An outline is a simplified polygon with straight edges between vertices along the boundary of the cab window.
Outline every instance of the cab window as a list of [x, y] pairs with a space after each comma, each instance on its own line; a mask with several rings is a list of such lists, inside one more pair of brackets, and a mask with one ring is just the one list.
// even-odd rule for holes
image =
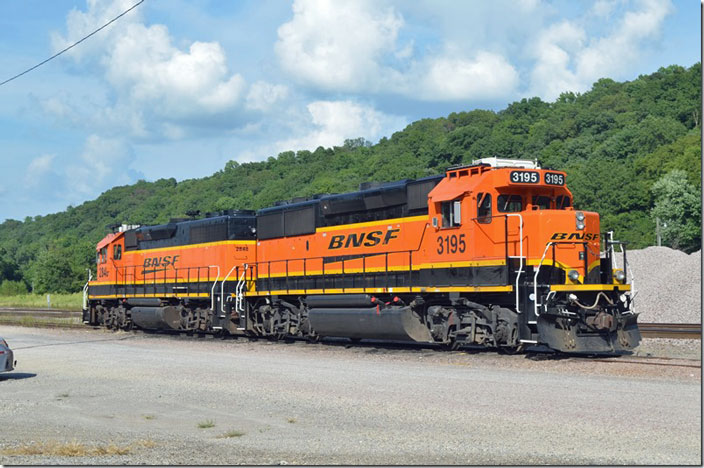
[[492, 219], [491, 214], [491, 194], [487, 193], [479, 193], [477, 197], [477, 222], [487, 224], [491, 222]]
[[518, 212], [522, 211], [523, 207], [522, 197], [519, 195], [500, 195], [497, 200], [497, 208], [499, 212], [508, 213]]
[[113, 250], [113, 258], [114, 260], [118, 260], [121, 259], [122, 247], [122, 246], [118, 244], [119, 245], [114, 245]]
[[461, 204], [459, 200], [453, 200], [455, 201], [442, 202], [441, 206], [442, 216], [442, 227], [445, 228], [460, 226], [461, 224]]
[[99, 255], [99, 263], [106, 263], [107, 261], [107, 247], [104, 247], [100, 250]]
[[550, 197], [546, 196], [532, 196], [532, 210], [543, 210], [550, 209], [551, 201]]
[[565, 209], [571, 206], [571, 202], [569, 196], [561, 196], [563, 195], [556, 197], [556, 208], [559, 209]]

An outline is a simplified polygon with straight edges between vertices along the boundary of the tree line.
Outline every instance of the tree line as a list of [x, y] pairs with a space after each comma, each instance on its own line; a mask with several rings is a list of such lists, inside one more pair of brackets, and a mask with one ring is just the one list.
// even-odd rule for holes
[[535, 97], [514, 102], [501, 111], [477, 110], [453, 113], [444, 118], [418, 120], [374, 145], [362, 138], [346, 140], [338, 147], [283, 152], [262, 162], [228, 162], [223, 169], [208, 177], [177, 182], [174, 178], [114, 187], [93, 200], [57, 213], [0, 223], [0, 295], [31, 292], [78, 292], [86, 280], [88, 268], [95, 268], [95, 245], [107, 232], [107, 224], [159, 224], [197, 210], [202, 213], [227, 209], [258, 209], [289, 198], [355, 190], [365, 181], [382, 182], [440, 174], [448, 167], [486, 157], [537, 159], [543, 166], [566, 171], [568, 187], [573, 191], [576, 207], [601, 213], [601, 231], [612, 230], [632, 248], [642, 248], [656, 243], [656, 217], [660, 220], [663, 244], [689, 252], [701, 249], [701, 63], [687, 68], [673, 65], [625, 83], [603, 78], [586, 93], [564, 93], [552, 103]]

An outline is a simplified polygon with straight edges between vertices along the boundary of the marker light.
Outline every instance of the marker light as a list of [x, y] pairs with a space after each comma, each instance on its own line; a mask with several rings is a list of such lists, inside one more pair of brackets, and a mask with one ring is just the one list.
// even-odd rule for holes
[[614, 275], [617, 281], [621, 283], [624, 283], [625, 279], [626, 276], [624, 271], [622, 270], [617, 270]]
[[568, 277], [571, 281], [576, 282], [578, 281], [579, 277], [579, 273], [575, 270], [570, 270], [568, 273]]

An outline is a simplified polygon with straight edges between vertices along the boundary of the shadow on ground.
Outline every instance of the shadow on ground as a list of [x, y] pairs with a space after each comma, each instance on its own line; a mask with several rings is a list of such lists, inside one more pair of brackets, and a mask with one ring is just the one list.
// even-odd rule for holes
[[0, 374], [0, 382], [4, 381], [5, 380], [17, 380], [34, 377], [38, 374], [34, 373], [24, 373], [16, 372], [14, 373]]

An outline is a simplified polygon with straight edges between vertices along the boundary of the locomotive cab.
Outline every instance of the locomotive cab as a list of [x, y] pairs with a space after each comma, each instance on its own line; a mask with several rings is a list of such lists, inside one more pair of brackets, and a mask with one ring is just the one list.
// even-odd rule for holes
[[617, 352], [632, 349], [640, 340], [635, 314], [631, 310], [630, 287], [622, 270], [614, 271], [614, 244], [610, 240], [601, 246], [599, 214], [575, 210], [572, 205], [572, 195], [565, 184], [565, 172], [542, 169], [534, 162], [488, 158], [467, 166], [450, 168], [445, 177], [429, 195], [429, 216], [434, 232], [436, 250], [428, 252], [434, 262], [452, 261], [453, 266], [471, 265], [470, 277], [474, 285], [511, 285], [516, 298], [510, 308], [518, 314], [517, 321], [524, 344], [545, 344], [556, 350], [571, 352]]

